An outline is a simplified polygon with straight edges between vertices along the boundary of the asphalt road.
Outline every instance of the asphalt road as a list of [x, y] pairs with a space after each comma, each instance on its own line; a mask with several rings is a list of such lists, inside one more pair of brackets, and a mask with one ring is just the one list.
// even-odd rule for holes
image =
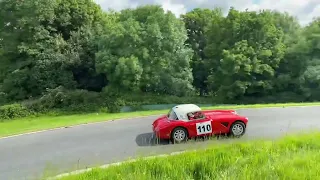
[[[183, 150], [187, 148], [205, 147], [211, 141], [175, 145], [163, 143], [155, 146], [150, 144], [151, 128], [151, 123], [157, 117], [155, 116], [144, 118], [137, 118], [129, 120], [120, 120], [74, 127], [14, 137], [10, 138], [0, 139], [0, 180], [36, 179], [42, 176], [44, 172], [55, 173], [61, 173], [93, 166], [125, 160], [131, 157], [144, 156]], [[276, 138], [291, 132], [313, 129], [320, 129], [320, 106], [312, 107], [293, 107], [281, 108], [249, 109], [237, 110], [238, 113], [249, 117], [249, 122], [246, 134], [240, 139], [269, 138]]]

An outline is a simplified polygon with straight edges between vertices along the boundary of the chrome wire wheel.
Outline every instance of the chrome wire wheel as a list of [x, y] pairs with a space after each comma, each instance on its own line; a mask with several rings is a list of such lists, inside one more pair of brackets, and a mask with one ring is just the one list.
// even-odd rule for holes
[[232, 128], [232, 133], [236, 136], [238, 136], [242, 134], [244, 130], [243, 126], [239, 124], [235, 124]]
[[174, 144], [175, 143], [180, 143], [187, 140], [187, 132], [184, 128], [178, 127], [174, 129], [172, 133], [171, 138]]
[[245, 128], [246, 128], [244, 123], [240, 122], [236, 122], [231, 126], [231, 130], [230, 128], [232, 136], [238, 137], [242, 136], [245, 132]]
[[179, 129], [180, 130], [175, 131], [174, 134], [174, 139], [179, 142], [183, 140], [184, 140], [186, 135], [184, 131]]

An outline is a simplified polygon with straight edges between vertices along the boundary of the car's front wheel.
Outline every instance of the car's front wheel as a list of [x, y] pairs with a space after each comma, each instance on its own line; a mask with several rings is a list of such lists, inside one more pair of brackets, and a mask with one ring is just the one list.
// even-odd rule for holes
[[244, 123], [240, 121], [237, 121], [231, 125], [230, 130], [230, 135], [234, 137], [240, 137], [244, 135], [246, 130], [246, 127]]
[[188, 137], [188, 133], [186, 129], [181, 127], [178, 127], [174, 129], [171, 134], [171, 139], [172, 143], [180, 143], [186, 141], [187, 141]]

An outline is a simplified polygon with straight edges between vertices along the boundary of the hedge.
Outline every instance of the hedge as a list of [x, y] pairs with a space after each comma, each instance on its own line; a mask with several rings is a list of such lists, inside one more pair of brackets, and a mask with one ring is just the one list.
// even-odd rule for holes
[[[32, 115], [38, 115], [51, 113], [60, 114], [91, 113], [89, 112], [105, 112], [114, 113], [119, 112], [125, 106], [131, 107], [130, 109], [137, 111], [143, 109], [142, 106], [145, 105], [170, 104], [183, 104], [187, 103], [202, 104], [221, 104], [223, 103], [218, 103], [217, 98], [193, 96], [186, 97], [168, 96], [158, 94], [144, 93], [139, 93], [133, 92], [129, 94], [121, 93], [115, 90], [105, 89], [101, 92], [93, 92], [85, 90], [68, 90], [61, 87], [54, 89], [49, 89], [39, 98], [32, 99], [19, 103], [14, 103], [10, 105], [6, 105], [0, 106], [0, 120], [5, 120], [26, 117]], [[300, 96], [289, 92], [287, 93], [277, 94], [273, 96], [269, 96], [264, 98], [254, 98], [254, 97], [231, 102], [224, 102], [228, 104], [275, 103], [279, 103], [291, 101], [292, 102], [300, 102], [304, 100]]]
[[22, 117], [26, 117], [31, 115], [35, 115], [35, 112], [28, 108], [20, 104], [12, 104], [8, 105], [0, 106], [0, 121], [3, 121], [16, 118]]
[[83, 90], [69, 90], [59, 87], [58, 88], [49, 90], [39, 98], [34, 99], [30, 99], [26, 101], [9, 105], [0, 106], [2, 114], [0, 119], [12, 119], [30, 116], [31, 115], [35, 115], [46, 114], [50, 112], [56, 112], [56, 114], [70, 114], [79, 113], [102, 112], [116, 113], [120, 111], [123, 106], [130, 106], [134, 111], [142, 110], [142, 105], [167, 104], [182, 104], [186, 103], [207, 104], [212, 104], [213, 100], [206, 97], [187, 97], [167, 96], [144, 93], [121, 94], [106, 90], [100, 93]]

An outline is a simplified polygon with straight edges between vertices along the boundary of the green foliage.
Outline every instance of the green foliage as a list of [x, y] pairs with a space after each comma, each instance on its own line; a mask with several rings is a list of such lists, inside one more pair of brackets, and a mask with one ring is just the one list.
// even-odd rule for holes
[[34, 115], [34, 112], [24, 106], [23, 106], [20, 104], [12, 104], [8, 105], [0, 106], [0, 120], [6, 120], [18, 118], [25, 117], [32, 115]]
[[[208, 32], [208, 37], [213, 38], [213, 37], [224, 38], [217, 42], [216, 39], [210, 40], [206, 51], [211, 59], [209, 63], [212, 68], [208, 78], [208, 84], [210, 89], [226, 99], [238, 99], [244, 96], [262, 96], [270, 94], [274, 86], [275, 73], [284, 55], [285, 47], [283, 43], [283, 33], [281, 29], [277, 29], [275, 24], [272, 21], [272, 17], [269, 12], [241, 12], [231, 9], [225, 20], [213, 25]], [[210, 52], [219, 50], [214, 55]], [[220, 47], [217, 43], [222, 44]]]
[[207, 55], [204, 51], [207, 45], [206, 31], [209, 26], [217, 20], [222, 20], [223, 16], [221, 9], [215, 9], [213, 10], [196, 8], [184, 15], [182, 15], [182, 19], [184, 22], [187, 30], [188, 38], [186, 42], [193, 48], [194, 54], [191, 63], [193, 75], [194, 79], [193, 84], [199, 92], [201, 96], [208, 92], [207, 85], [207, 81], [209, 70], [205, 63], [208, 59]]
[[133, 110], [137, 111], [142, 109], [142, 105], [165, 104], [195, 103], [204, 104], [211, 104], [213, 103], [212, 99], [203, 97], [193, 97], [185, 98], [187, 97], [168, 96], [149, 94], [129, 94], [115, 93], [118, 92], [114, 89], [108, 88], [104, 89], [101, 93], [96, 92], [92, 92], [85, 90], [68, 90], [60, 86], [54, 89], [49, 89], [40, 98], [33, 100], [28, 100], [23, 103], [24, 106], [33, 111], [43, 113], [47, 113], [51, 111], [57, 111], [61, 113], [77, 113], [100, 112], [106, 112], [115, 113], [119, 112], [123, 106], [132, 106]]
[[53, 110], [59, 110], [65, 112], [92, 112], [96, 111], [102, 107], [106, 106], [105, 102], [100, 93], [94, 92], [90, 92], [86, 90], [68, 90], [60, 86], [54, 89], [48, 89], [39, 99], [33, 100], [28, 101], [24, 103], [27, 107], [35, 111], [40, 112], [47, 112]]
[[122, 97], [125, 101], [128, 106], [150, 105], [155, 104], [186, 104], [190, 103], [201, 104], [213, 104], [218, 103], [211, 97], [187, 96], [189, 97], [168, 96], [164, 96], [160, 94], [159, 95], [153, 94], [149, 94], [146, 93], [142, 94], [128, 94], [122, 95]]
[[115, 88], [119, 88], [125, 91], [135, 91], [150, 92], [181, 96], [186, 95], [194, 89], [191, 84], [193, 79], [190, 64], [190, 60], [192, 56], [192, 52], [190, 48], [186, 47], [184, 44], [187, 39], [186, 30], [183, 23], [171, 13], [165, 13], [163, 9], [157, 6], [146, 6], [131, 10], [125, 10], [120, 13], [118, 21], [113, 21], [106, 28], [107, 33], [100, 37], [98, 43], [98, 51], [96, 54], [96, 67], [98, 72], [106, 74], [109, 81], [109, 85]]
[[6, 104], [7, 103], [8, 99], [5, 93], [0, 91], [0, 106]]
[[[9, 98], [15, 100], [22, 100], [41, 95], [47, 88], [52, 89], [61, 86], [73, 89], [79, 86], [86, 89], [100, 89], [96, 87], [84, 86], [83, 84], [91, 80], [104, 85], [104, 82], [100, 75], [94, 72], [94, 63], [93, 42], [95, 38], [100, 32], [105, 20], [104, 12], [94, 2], [85, 0], [74, 1], [70, 0], [20, 1], [5, 0], [0, 2], [1, 9], [0, 10], [0, 38], [5, 46], [3, 46], [3, 55], [6, 57], [5, 70], [6, 79], [0, 79], [3, 84], [2, 90], [7, 93]], [[93, 77], [98, 80], [92, 80]]]
[[59, 111], [68, 112], [95, 112], [99, 111], [118, 112], [124, 106], [131, 106], [136, 110], [142, 109], [143, 104], [168, 104], [191, 103], [205, 104], [238, 102], [245, 103], [313, 101], [320, 100], [320, 20], [316, 19], [305, 27], [300, 26], [296, 18], [287, 13], [267, 10], [259, 11], [241, 11], [231, 8], [225, 18], [220, 8], [210, 9], [196, 8], [178, 18], [170, 12], [166, 12], [159, 6], [148, 5], [116, 12], [104, 12], [94, 1], [82, 0], [43, 0], [25, 1], [1, 0], [0, 6], [0, 105], [22, 101], [24, 107], [37, 112]]

